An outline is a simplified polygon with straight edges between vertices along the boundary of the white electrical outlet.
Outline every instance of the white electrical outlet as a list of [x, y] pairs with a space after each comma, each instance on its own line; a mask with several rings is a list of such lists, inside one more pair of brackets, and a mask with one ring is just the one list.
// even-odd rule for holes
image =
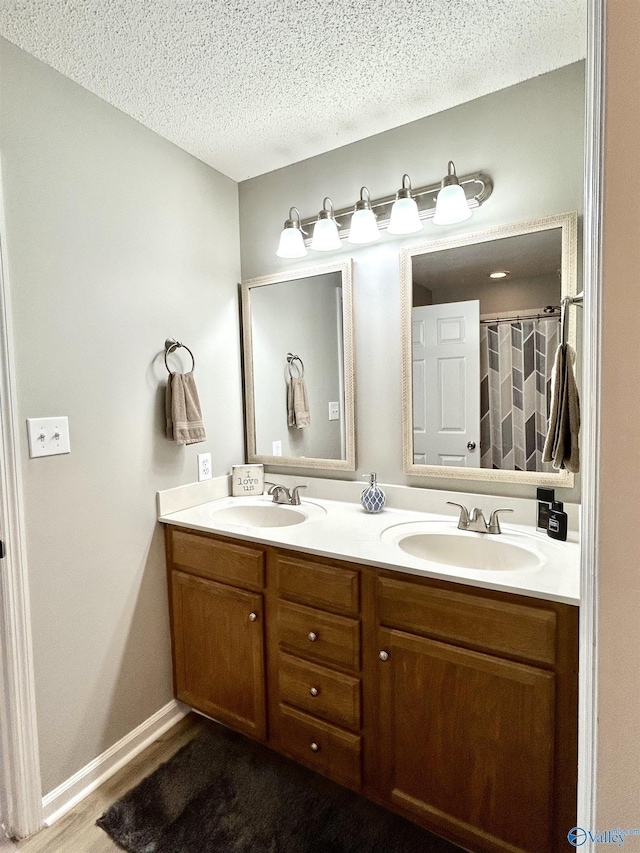
[[328, 402], [329, 419], [331, 421], [339, 419], [339, 402]]
[[272, 456], [282, 456], [282, 440], [272, 441]]
[[30, 458], [70, 453], [70, 443], [68, 419], [65, 415], [60, 417], [38, 418], [27, 419], [27, 426]]
[[209, 453], [202, 453], [197, 455], [198, 467], [198, 480], [199, 482], [212, 479], [212, 459], [210, 451]]

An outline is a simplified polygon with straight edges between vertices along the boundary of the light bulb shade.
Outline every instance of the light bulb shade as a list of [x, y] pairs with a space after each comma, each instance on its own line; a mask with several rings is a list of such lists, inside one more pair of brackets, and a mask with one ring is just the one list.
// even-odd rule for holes
[[436, 225], [449, 225], [458, 223], [471, 218], [472, 212], [468, 205], [464, 189], [457, 183], [451, 183], [440, 190], [437, 197], [435, 214], [432, 221]]
[[348, 241], [351, 244], [365, 244], [377, 241], [381, 236], [378, 227], [375, 215], [371, 209], [361, 209], [354, 212], [351, 219], [350, 230]]
[[304, 238], [301, 230], [297, 227], [285, 227], [281, 233], [278, 248], [276, 253], [278, 257], [285, 258], [301, 258], [307, 256], [308, 251], [304, 243]]
[[316, 251], [330, 251], [342, 248], [342, 242], [340, 239], [336, 222], [333, 218], [318, 219], [314, 225], [313, 237], [310, 248]]
[[414, 199], [407, 197], [396, 198], [392, 208], [387, 232], [396, 235], [401, 235], [414, 233], [422, 230], [423, 224], [420, 219], [417, 205]]

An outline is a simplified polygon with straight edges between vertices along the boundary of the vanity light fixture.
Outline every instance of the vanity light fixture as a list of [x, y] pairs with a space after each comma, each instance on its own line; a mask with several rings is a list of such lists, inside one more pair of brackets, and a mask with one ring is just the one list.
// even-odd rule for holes
[[415, 233], [423, 229], [423, 225], [419, 213], [416, 201], [412, 198], [411, 189], [411, 182], [408, 175], [404, 173], [402, 181], [402, 187], [396, 192], [396, 200], [392, 206], [390, 219], [387, 229], [387, 233], [395, 235], [402, 235]]
[[[491, 196], [493, 189], [492, 178], [483, 172], [474, 172], [457, 177], [454, 165], [450, 160], [447, 177], [436, 183], [413, 188], [407, 173], [403, 176], [401, 188], [394, 194], [372, 200], [366, 187], [362, 187], [360, 200], [355, 204], [335, 211], [331, 198], [325, 197], [323, 207], [317, 217], [293, 219], [292, 212], [298, 213], [296, 208], [291, 208], [290, 217], [285, 223], [286, 239], [296, 244], [299, 251], [299, 234], [305, 235], [306, 230], [313, 231], [313, 238], [305, 236], [304, 245], [318, 251], [329, 251], [341, 249], [343, 237], [352, 245], [371, 242], [380, 238], [386, 229], [391, 236], [412, 234], [421, 231], [424, 221], [434, 218], [435, 224], [444, 224], [442, 205], [452, 193], [465, 203], [458, 208], [462, 215], [454, 219], [446, 219], [451, 224], [462, 221], [471, 215], [471, 211], [485, 203]], [[303, 255], [281, 254], [280, 249], [287, 250], [282, 244], [278, 251], [279, 257], [303, 257]], [[363, 238], [363, 229], [368, 239]]]
[[323, 201], [323, 208], [319, 211], [317, 220], [314, 226], [313, 237], [310, 248], [316, 251], [332, 251], [341, 248], [342, 242], [339, 236], [337, 224], [335, 219], [333, 202], [329, 197], [325, 197]]
[[[289, 218], [285, 221], [283, 231], [281, 232], [279, 245], [276, 253], [278, 257], [290, 259], [299, 258], [307, 256], [308, 251], [305, 245], [303, 236], [306, 232], [302, 230], [299, 211], [296, 207], [291, 207], [289, 211]], [[292, 218], [295, 211], [296, 218]]]
[[454, 161], [448, 161], [448, 174], [442, 179], [440, 192], [438, 194], [433, 222], [436, 225], [447, 225], [456, 224], [470, 218], [472, 213], [469, 208], [464, 190], [461, 186], [455, 171]]
[[489, 273], [489, 278], [494, 279], [504, 279], [510, 275], [510, 271], [506, 270], [499, 270]]
[[377, 223], [377, 218], [371, 208], [370, 199], [370, 194], [366, 186], [363, 186], [360, 191], [360, 200], [356, 202], [353, 215], [352, 214], [348, 242], [352, 244], [365, 244], [377, 241], [381, 236]]

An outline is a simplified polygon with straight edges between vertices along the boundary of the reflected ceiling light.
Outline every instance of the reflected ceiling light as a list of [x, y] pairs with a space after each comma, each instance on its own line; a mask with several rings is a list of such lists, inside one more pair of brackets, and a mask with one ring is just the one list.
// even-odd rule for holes
[[[348, 242], [352, 244], [365, 244], [377, 241], [381, 236], [377, 223], [377, 219], [371, 207], [370, 198], [370, 194], [367, 187], [363, 186], [360, 191], [360, 200], [356, 202], [351, 220], [350, 230]], [[366, 198], [363, 197], [366, 192]]]
[[411, 182], [408, 175], [404, 173], [402, 181], [402, 187], [396, 192], [396, 199], [392, 206], [390, 218], [387, 230], [388, 234], [399, 235], [410, 234], [422, 230], [423, 224], [420, 218], [417, 205], [411, 194]]
[[502, 279], [507, 277], [510, 275], [510, 271], [504, 270], [500, 270], [489, 273], [489, 277], [492, 279]]
[[334, 209], [332, 200], [328, 197], [324, 197], [323, 208], [318, 214], [317, 220], [314, 226], [313, 237], [310, 248], [316, 251], [330, 251], [338, 249], [342, 247], [342, 242], [339, 236], [337, 224], [334, 215]]
[[[299, 210], [295, 207], [291, 207], [289, 211], [289, 217], [285, 222], [280, 237], [279, 245], [276, 253], [278, 257], [291, 259], [304, 257], [309, 253], [304, 242], [304, 233], [301, 226]], [[296, 219], [292, 218], [295, 211]]]
[[448, 162], [448, 173], [442, 180], [436, 203], [436, 210], [432, 221], [436, 225], [449, 225], [461, 222], [471, 217], [471, 211], [468, 205], [465, 193], [457, 177], [453, 161]]

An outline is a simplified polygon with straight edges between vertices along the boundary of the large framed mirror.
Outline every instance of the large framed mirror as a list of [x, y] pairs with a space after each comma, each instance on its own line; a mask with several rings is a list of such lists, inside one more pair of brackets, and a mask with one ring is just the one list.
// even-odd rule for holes
[[[567, 213], [472, 234], [461, 238], [425, 243], [401, 250], [403, 453], [405, 474], [459, 479], [530, 483], [571, 488], [574, 475], [541, 461], [549, 417], [552, 367], [561, 336], [561, 298], [577, 294], [577, 213]], [[575, 309], [567, 310], [567, 341], [576, 348]]]
[[350, 261], [311, 267], [245, 281], [241, 284], [247, 453], [248, 462], [259, 462], [276, 466], [354, 471], [356, 466], [355, 439], [352, 265]]

